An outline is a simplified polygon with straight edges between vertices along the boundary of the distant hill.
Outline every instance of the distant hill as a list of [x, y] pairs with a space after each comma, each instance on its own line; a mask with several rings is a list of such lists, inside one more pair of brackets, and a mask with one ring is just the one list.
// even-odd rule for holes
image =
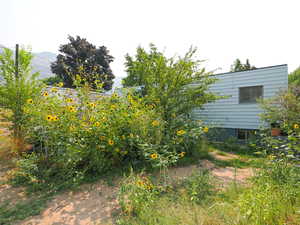
[[[40, 77], [41, 79], [46, 78], [53, 76], [50, 67], [51, 62], [55, 61], [56, 57], [56, 54], [49, 52], [41, 52], [39, 53], [33, 53], [34, 58], [33, 56], [32, 64], [33, 72], [40, 72]], [[0, 52], [1, 54], [3, 50], [2, 49], [6, 47], [0, 44]]]
[[[51, 63], [52, 62], [56, 60], [56, 54], [51, 52], [40, 52], [38, 53], [33, 53], [34, 56], [32, 60], [32, 64], [33, 72], [40, 72], [40, 78], [42, 79], [54, 76], [51, 71], [50, 67]], [[123, 86], [121, 84], [122, 79], [121, 77], [117, 77], [114, 79], [114, 83], [113, 88], [119, 87]], [[0, 54], [2, 53], [2, 49], [6, 47], [0, 44]]]
[[33, 56], [32, 62], [33, 72], [40, 72], [40, 75], [41, 79], [46, 78], [53, 76], [53, 75], [50, 68], [51, 61], [52, 62], [56, 60], [56, 54], [49, 52], [42, 52], [38, 53], [33, 53], [34, 57]]

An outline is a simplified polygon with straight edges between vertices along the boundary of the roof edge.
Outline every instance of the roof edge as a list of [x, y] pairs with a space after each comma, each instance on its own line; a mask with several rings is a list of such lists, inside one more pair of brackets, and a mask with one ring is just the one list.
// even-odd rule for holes
[[216, 76], [225, 74], [240, 73], [252, 71], [263, 69], [265, 69], [277, 67], [288, 66], [288, 64], [279, 64], [281, 65], [276, 65], [272, 66], [262, 67], [254, 69], [242, 71], [232, 72], [227, 72], [223, 73], [213, 74], [210, 76]]

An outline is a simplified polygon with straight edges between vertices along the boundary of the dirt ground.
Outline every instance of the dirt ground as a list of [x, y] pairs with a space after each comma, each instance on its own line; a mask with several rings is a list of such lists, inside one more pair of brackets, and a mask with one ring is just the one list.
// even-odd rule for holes
[[[31, 217], [23, 221], [16, 223], [19, 225], [91, 225], [112, 224], [113, 214], [119, 211], [119, 207], [117, 197], [118, 185], [110, 186], [103, 182], [99, 182], [95, 184], [87, 184], [82, 186], [77, 192], [71, 191], [56, 196], [53, 200], [48, 203], [48, 207], [40, 215]], [[238, 182], [246, 182], [246, 179], [253, 175], [253, 171], [249, 168], [243, 169], [235, 169], [230, 167], [226, 168], [217, 168], [214, 164], [207, 160], [203, 160], [197, 165], [169, 169], [168, 173], [169, 177], [178, 179], [190, 176], [195, 171], [201, 168], [205, 168], [210, 170], [212, 174], [220, 180], [222, 184], [225, 184], [235, 180]], [[15, 199], [21, 199], [25, 198], [22, 188], [13, 188], [8, 185], [2, 185], [0, 188], [0, 202], [15, 195]]]

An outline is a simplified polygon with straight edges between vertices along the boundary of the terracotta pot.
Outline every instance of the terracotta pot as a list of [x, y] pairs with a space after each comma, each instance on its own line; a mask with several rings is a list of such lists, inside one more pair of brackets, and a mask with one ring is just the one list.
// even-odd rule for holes
[[271, 136], [280, 136], [281, 132], [280, 128], [272, 128], [271, 131]]

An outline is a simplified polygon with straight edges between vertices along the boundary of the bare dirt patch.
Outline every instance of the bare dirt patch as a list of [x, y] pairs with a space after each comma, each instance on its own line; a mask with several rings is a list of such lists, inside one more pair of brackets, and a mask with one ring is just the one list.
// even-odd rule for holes
[[32, 225], [52, 225], [56, 224], [63, 225], [81, 225], [108, 224], [112, 222], [112, 213], [120, 208], [116, 199], [117, 193], [118, 188], [109, 186], [102, 182], [98, 182], [100, 183], [89, 185], [85, 185], [81, 187], [82, 191], [70, 192], [57, 196], [54, 200], [50, 202], [47, 208], [41, 215], [28, 218], [28, 219], [17, 224]]
[[[56, 196], [53, 200], [49, 202], [47, 208], [39, 215], [30, 217], [23, 221], [16, 223], [19, 225], [88, 225], [113, 224], [113, 214], [119, 211], [119, 205], [117, 201], [117, 194], [119, 186], [116, 182], [114, 186], [110, 186], [101, 181], [94, 184], [88, 184], [81, 186], [80, 190], [76, 191], [70, 191]], [[172, 168], [167, 171], [167, 175], [172, 179], [183, 179], [190, 176], [194, 172], [204, 168], [210, 170], [213, 175], [218, 179], [223, 187], [233, 181], [241, 183], [246, 183], [247, 179], [253, 175], [254, 171], [250, 168], [239, 169], [231, 167], [219, 168], [209, 160], [201, 160], [199, 165], [193, 165], [182, 167]], [[5, 189], [10, 187], [5, 186], [0, 191], [4, 190], [4, 195], [10, 190], [12, 195], [18, 196], [18, 189]], [[234, 158], [237, 156], [229, 156]]]

